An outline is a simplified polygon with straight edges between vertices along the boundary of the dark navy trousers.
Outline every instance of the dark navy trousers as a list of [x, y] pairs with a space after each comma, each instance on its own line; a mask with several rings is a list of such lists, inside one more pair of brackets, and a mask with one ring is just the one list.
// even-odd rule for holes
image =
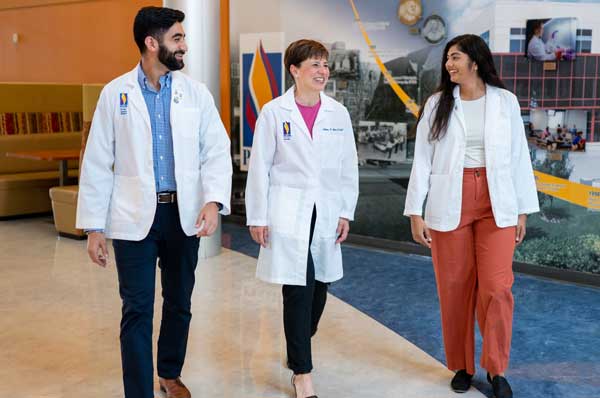
[[163, 378], [172, 379], [179, 377], [184, 363], [191, 317], [191, 296], [195, 280], [194, 274], [198, 258], [199, 238], [186, 236], [181, 227], [177, 203], [158, 204], [152, 227], [148, 235], [142, 241], [113, 240], [113, 244], [118, 272], [119, 290], [122, 301], [122, 315], [120, 337], [124, 389], [126, 398], [154, 398], [153, 383], [154, 378], [152, 342], [153, 314], [155, 291], [156, 260], [159, 264], [163, 300], [161, 325], [158, 343], [157, 366], [158, 375]]

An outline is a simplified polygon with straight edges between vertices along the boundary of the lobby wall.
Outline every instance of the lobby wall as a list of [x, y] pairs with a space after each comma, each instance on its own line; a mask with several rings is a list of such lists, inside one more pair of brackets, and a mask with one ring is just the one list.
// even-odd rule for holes
[[[94, 0], [79, 3], [42, 4], [29, 1], [12, 1], [0, 6], [0, 82], [50, 82], [73, 83], [105, 83], [133, 68], [139, 57], [139, 52], [133, 40], [132, 26], [134, 17], [139, 8], [150, 5], [161, 6], [162, 0]], [[13, 43], [13, 33], [18, 34], [18, 43]]]

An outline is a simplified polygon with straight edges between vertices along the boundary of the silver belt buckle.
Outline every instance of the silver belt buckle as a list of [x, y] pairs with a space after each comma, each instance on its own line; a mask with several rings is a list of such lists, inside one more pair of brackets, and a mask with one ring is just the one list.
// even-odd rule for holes
[[157, 203], [162, 204], [167, 203], [171, 203], [175, 202], [175, 198], [176, 196], [174, 192], [164, 192], [162, 193], [158, 193], [157, 196]]

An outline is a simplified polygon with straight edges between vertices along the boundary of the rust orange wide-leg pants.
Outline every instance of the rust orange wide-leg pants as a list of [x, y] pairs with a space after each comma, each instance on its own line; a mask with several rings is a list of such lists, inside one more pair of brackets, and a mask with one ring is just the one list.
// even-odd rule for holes
[[496, 226], [492, 211], [487, 182], [485, 168], [465, 169], [463, 177], [462, 212], [459, 226], [454, 231], [444, 232], [431, 230], [432, 244], [432, 256], [440, 302], [443, 334], [447, 364], [450, 370], [466, 369], [469, 374], [475, 374], [474, 355], [474, 325], [476, 316], [483, 339], [481, 366], [493, 375], [502, 373], [508, 366], [510, 352], [514, 301], [511, 290], [514, 278], [512, 270], [512, 261], [514, 252], [516, 227], [500, 228]]

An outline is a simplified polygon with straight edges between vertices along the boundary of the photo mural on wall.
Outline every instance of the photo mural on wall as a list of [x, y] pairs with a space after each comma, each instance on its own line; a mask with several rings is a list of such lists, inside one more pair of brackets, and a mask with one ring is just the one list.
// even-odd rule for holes
[[263, 33], [259, 34], [245, 34], [240, 36], [240, 84], [239, 88], [240, 108], [240, 170], [248, 170], [250, 152], [252, 145], [255, 126], [260, 111], [266, 103], [283, 94], [284, 72], [283, 62], [284, 40], [284, 33]]
[[[526, 21], [536, 17], [521, 15], [517, 10], [505, 12], [514, 20], [497, 22], [496, 0], [442, 0], [438, 1], [378, 0], [305, 0], [300, 4], [291, 0], [281, 0], [281, 28], [285, 37], [284, 44], [306, 37], [322, 41], [329, 48], [331, 76], [325, 92], [347, 107], [352, 118], [360, 164], [360, 197], [352, 229], [356, 234], [400, 241], [412, 241], [408, 218], [402, 215], [414, 147], [414, 138], [411, 134], [418, 108], [439, 84], [445, 41], [459, 34], [471, 33], [480, 35], [491, 47], [499, 74], [506, 86], [519, 97], [538, 186], [541, 212], [529, 217], [527, 237], [515, 254], [517, 260], [534, 264], [596, 273], [600, 273], [600, 150], [596, 145], [600, 138], [600, 101], [594, 93], [600, 91], [600, 83], [596, 71], [600, 69], [600, 55], [578, 52], [592, 47], [590, 42], [577, 42], [575, 55], [560, 33], [553, 34], [555, 41], [561, 40], [560, 62], [554, 62], [555, 66], [526, 58]], [[570, 1], [569, 15], [552, 15], [550, 26], [556, 31], [568, 21], [570, 33], [573, 23], [590, 12], [590, 3]], [[592, 36], [591, 27], [577, 25], [578, 37]], [[496, 47], [512, 48], [515, 37], [519, 40], [517, 52], [493, 51]], [[555, 139], [555, 146], [542, 133], [546, 128]], [[581, 137], [578, 147], [572, 145], [577, 136]]]

